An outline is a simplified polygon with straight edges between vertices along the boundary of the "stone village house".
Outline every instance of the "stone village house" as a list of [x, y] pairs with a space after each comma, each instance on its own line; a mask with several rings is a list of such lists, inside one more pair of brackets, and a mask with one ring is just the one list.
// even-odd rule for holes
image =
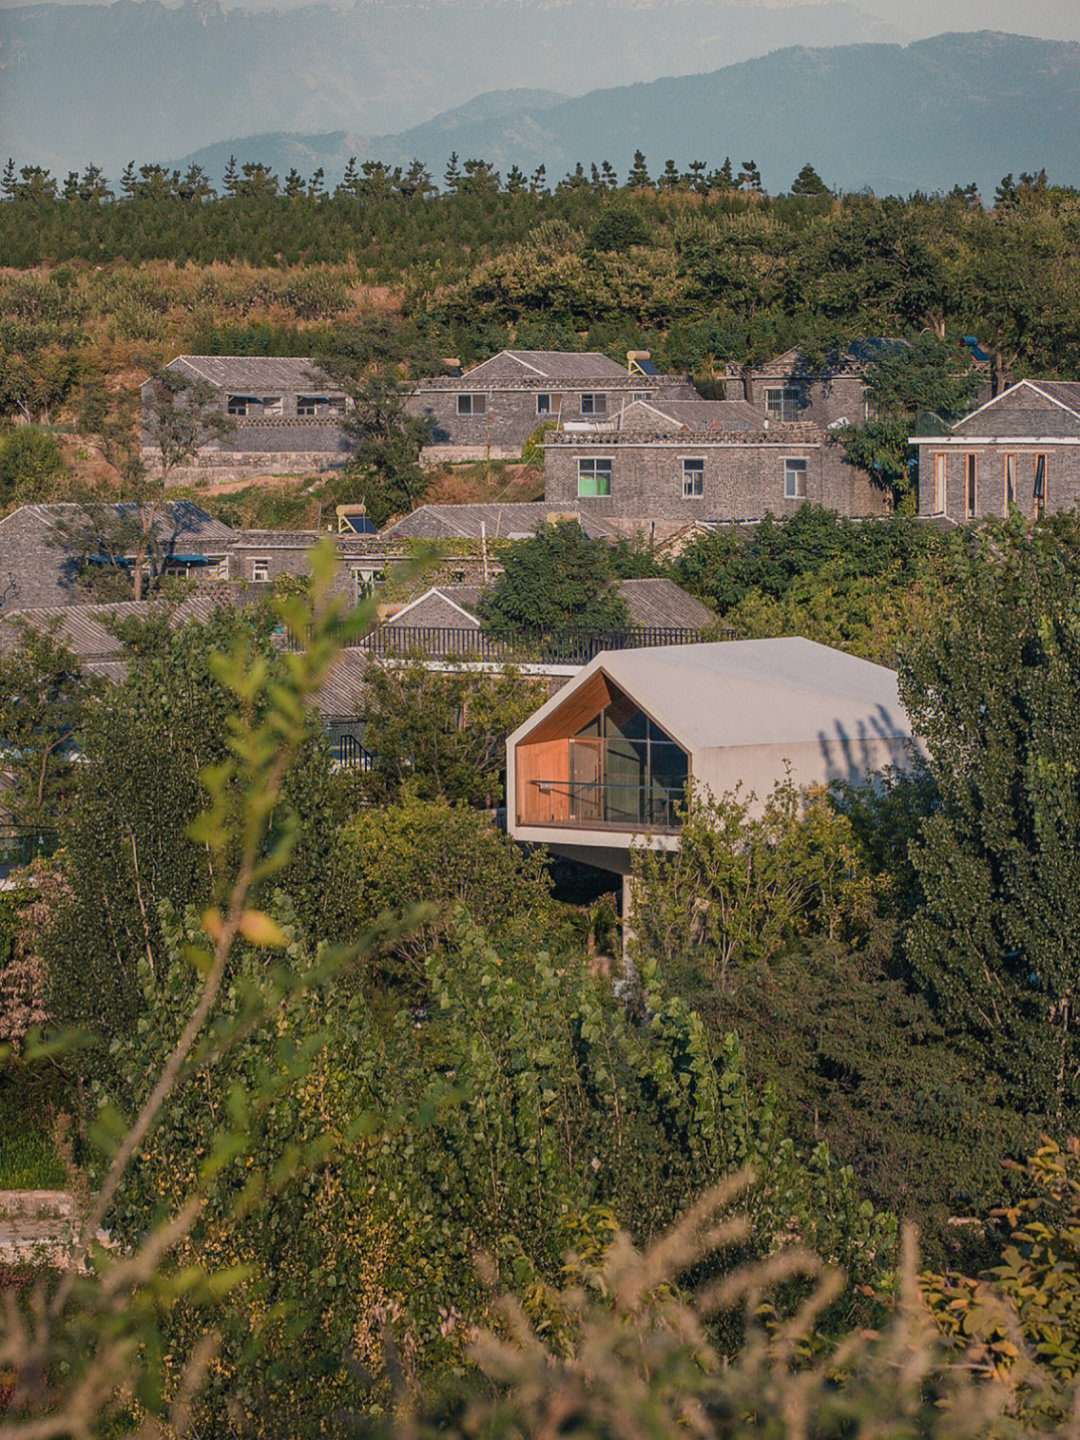
[[1021, 380], [938, 434], [914, 435], [911, 440], [919, 456], [919, 515], [941, 517], [957, 522], [1007, 514], [1013, 505], [1030, 519], [1080, 505], [1080, 381]]

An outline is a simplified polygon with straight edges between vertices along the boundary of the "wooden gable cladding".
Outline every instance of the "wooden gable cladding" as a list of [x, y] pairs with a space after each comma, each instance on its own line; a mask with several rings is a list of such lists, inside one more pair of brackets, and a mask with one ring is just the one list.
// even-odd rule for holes
[[560, 738], [518, 748], [516, 760], [517, 821], [522, 824], [564, 824], [570, 822], [570, 747], [568, 738]]
[[523, 750], [554, 739], [565, 739], [575, 735], [621, 692], [611, 683], [602, 671], [598, 671], [530, 733], [527, 742], [523, 742], [516, 747], [519, 759]]

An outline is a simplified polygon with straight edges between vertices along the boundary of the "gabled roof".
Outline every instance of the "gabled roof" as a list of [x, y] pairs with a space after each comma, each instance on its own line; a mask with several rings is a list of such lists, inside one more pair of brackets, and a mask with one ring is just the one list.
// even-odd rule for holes
[[956, 435], [986, 435], [991, 437], [1038, 438], [1073, 437], [1080, 435], [1080, 382], [1024, 379], [1009, 387], [953, 424], [950, 433]]
[[[153, 529], [159, 542], [179, 548], [191, 542], [222, 554], [236, 535], [232, 528], [214, 517], [190, 500], [166, 501], [160, 508]], [[124, 502], [85, 506], [72, 502], [51, 504], [33, 504], [20, 507], [0, 521], [0, 552], [2, 548], [5, 529], [12, 533], [24, 531], [27, 521], [36, 524], [41, 530], [56, 533], [61, 525], [91, 525], [96, 515], [109, 513], [118, 518], [135, 520], [139, 509], [133, 502]]]
[[166, 369], [178, 368], [208, 382], [216, 388], [257, 395], [295, 392], [308, 393], [314, 390], [340, 394], [342, 387], [331, 379], [313, 357], [231, 356], [181, 355], [170, 362]]
[[802, 637], [722, 642], [603, 652], [511, 735], [510, 743], [517, 744], [571, 698], [598, 670], [643, 709], [674, 740], [692, 753], [725, 747], [849, 743], [856, 751], [866, 739], [904, 739], [910, 735], [910, 724], [900, 700], [896, 672]]
[[445, 585], [431, 587], [388, 619], [386, 625], [427, 628], [478, 629], [480, 622], [477, 618], [482, 586]]
[[709, 401], [699, 400], [633, 401], [622, 407], [615, 418], [619, 430], [642, 430], [657, 433], [667, 430], [696, 432], [714, 430], [762, 430], [763, 416], [744, 400]]
[[173, 630], [194, 621], [205, 624], [225, 601], [221, 593], [203, 591], [194, 593], [176, 606], [159, 599], [75, 605], [37, 606], [7, 613], [0, 625], [0, 652], [17, 647], [21, 641], [21, 622], [40, 632], [55, 630], [57, 640], [65, 644], [80, 658], [121, 657], [125, 649], [113, 632], [113, 623], [131, 619], [147, 620], [156, 615], [166, 615]]
[[627, 379], [628, 375], [626, 368], [599, 352], [569, 352], [507, 349], [469, 369], [463, 377], [467, 382], [507, 379], [533, 378], [550, 380], [554, 383], [600, 381], [606, 379]]
[[[825, 363], [808, 364], [802, 347], [796, 346], [752, 368], [751, 373], [755, 378], [778, 377], [798, 372], [810, 377], [848, 375], [858, 375], [883, 354], [907, 347], [907, 342], [901, 338], [881, 337], [865, 337], [851, 342], [842, 350], [830, 356]], [[742, 373], [738, 367], [729, 367], [727, 374], [730, 379]]]

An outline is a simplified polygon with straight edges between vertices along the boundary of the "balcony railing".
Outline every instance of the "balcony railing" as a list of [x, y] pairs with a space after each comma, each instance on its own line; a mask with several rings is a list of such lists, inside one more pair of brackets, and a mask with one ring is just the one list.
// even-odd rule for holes
[[650, 787], [607, 782], [582, 782], [540, 779], [532, 782], [541, 793], [558, 796], [567, 802], [567, 816], [561, 820], [537, 822], [545, 825], [600, 826], [618, 829], [627, 827], [676, 830], [681, 826], [686, 796], [685, 786], [666, 787], [654, 782]]
[[34, 860], [51, 855], [57, 849], [58, 833], [52, 829], [11, 826], [0, 826], [0, 877], [6, 877], [11, 870], [31, 864]]
[[[360, 647], [373, 656], [392, 658], [418, 654], [430, 659], [457, 659], [509, 663], [586, 664], [603, 651], [699, 643], [705, 634], [701, 629], [685, 627], [632, 627], [618, 631], [594, 633], [573, 632], [543, 636], [535, 639], [497, 640], [474, 628], [447, 628], [386, 624], [375, 630], [360, 642]], [[725, 632], [721, 638], [732, 638], [734, 632]]]

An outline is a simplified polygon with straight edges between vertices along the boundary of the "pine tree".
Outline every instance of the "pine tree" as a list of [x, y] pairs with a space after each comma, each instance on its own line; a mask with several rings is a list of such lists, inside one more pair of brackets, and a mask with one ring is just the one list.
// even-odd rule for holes
[[665, 163], [664, 169], [658, 181], [659, 188], [671, 190], [679, 187], [682, 178], [674, 160], [669, 158]]
[[201, 166], [194, 164], [188, 168], [179, 185], [179, 194], [181, 199], [188, 203], [193, 203], [216, 198], [214, 190]]
[[69, 171], [64, 181], [61, 192], [62, 198], [66, 201], [70, 202], [79, 199], [79, 175], [78, 171]]
[[528, 184], [526, 176], [515, 163], [507, 174], [505, 185], [506, 193], [513, 195], [523, 194], [527, 189]]
[[686, 177], [692, 189], [699, 193], [706, 193], [708, 186], [706, 175], [706, 163], [702, 160], [695, 160], [690, 162]]
[[238, 190], [239, 180], [236, 157], [230, 153], [223, 176], [223, 189], [226, 195], [231, 198], [236, 196]]
[[15, 164], [13, 158], [9, 158], [0, 181], [0, 192], [7, 201], [15, 198], [17, 184]]
[[113, 198], [108, 182], [101, 168], [90, 163], [85, 169], [79, 183], [79, 196], [85, 202], [90, 203], [103, 201]]
[[732, 163], [729, 156], [725, 156], [725, 160], [719, 170], [714, 172], [709, 178], [709, 187], [722, 192], [733, 190], [735, 185]]
[[618, 177], [614, 168], [609, 161], [605, 160], [601, 163], [600, 171], [605, 189], [610, 191], [618, 188]]
[[304, 194], [305, 184], [303, 177], [296, 168], [292, 167], [289, 172], [284, 183], [283, 192], [286, 197], [292, 199], [298, 198]]
[[544, 164], [540, 164], [537, 168], [530, 180], [530, 192], [535, 195], [545, 194], [547, 191], [546, 172], [546, 168]]
[[642, 150], [638, 149], [634, 152], [633, 164], [627, 176], [627, 187], [633, 189], [652, 187], [652, 182], [647, 169], [645, 156]]
[[312, 175], [307, 188], [308, 197], [312, 199], [321, 199], [325, 197], [324, 176], [324, 171], [323, 167], [318, 167]]
[[404, 175], [399, 183], [399, 191], [405, 199], [424, 198], [432, 193], [435, 189], [430, 172], [421, 160], [414, 157], [411, 161]]
[[794, 196], [816, 197], [830, 194], [829, 189], [811, 164], [807, 162], [800, 171], [792, 185], [790, 193]]
[[120, 181], [120, 189], [123, 196], [128, 199], [133, 199], [138, 184], [135, 164], [133, 160], [127, 164], [122, 173]]
[[737, 180], [738, 187], [750, 193], [764, 194], [763, 190], [760, 172], [754, 160], [743, 161]]
[[447, 166], [444, 176], [444, 182], [445, 192], [449, 194], [457, 194], [461, 184], [461, 175], [458, 165], [458, 156], [456, 151], [452, 151], [449, 157]]
[[350, 156], [347, 162], [341, 182], [335, 191], [335, 195], [349, 195], [354, 196], [358, 193], [359, 179], [356, 156]]

